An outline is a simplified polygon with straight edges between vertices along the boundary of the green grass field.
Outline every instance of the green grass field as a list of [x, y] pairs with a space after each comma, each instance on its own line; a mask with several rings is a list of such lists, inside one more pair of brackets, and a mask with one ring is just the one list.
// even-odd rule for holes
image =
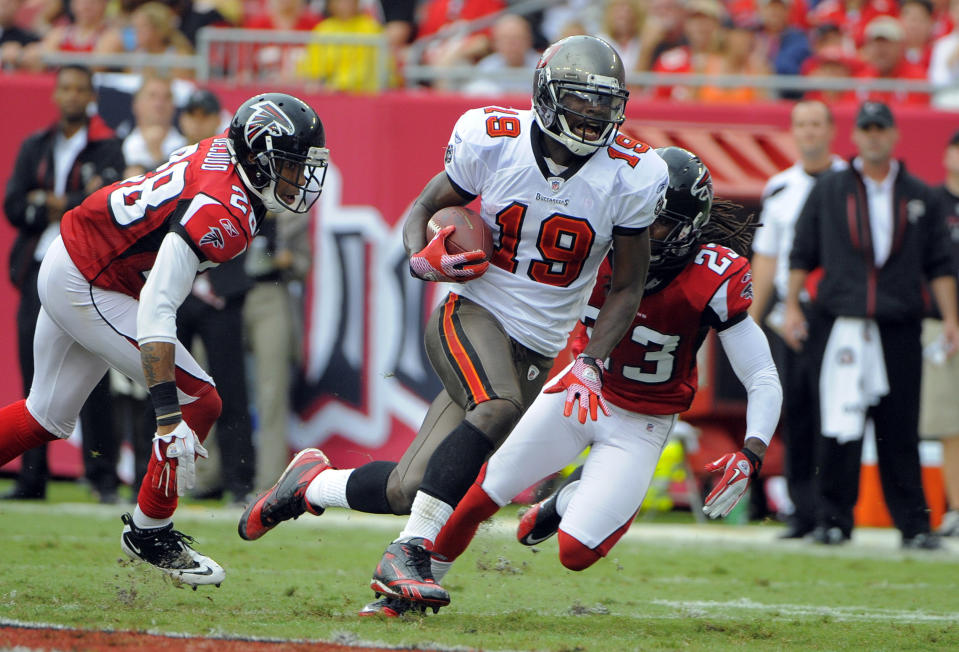
[[[201, 587], [197, 592], [176, 586], [150, 567], [128, 564], [119, 548], [120, 514], [130, 507], [93, 505], [82, 489], [57, 482], [45, 503], [0, 503], [0, 621], [58, 624], [73, 627], [184, 633], [207, 636], [330, 641], [407, 647], [472, 648], [499, 650], [720, 650], [746, 647], [759, 650], [959, 650], [959, 541], [950, 541], [946, 552], [900, 552], [895, 531], [857, 529], [852, 543], [836, 549], [774, 540], [779, 526], [695, 525], [687, 513], [637, 523], [607, 559], [581, 574], [564, 570], [557, 560], [555, 539], [529, 550], [511, 538], [517, 515], [510, 508], [483, 530], [444, 582], [454, 602], [439, 613], [393, 620], [361, 619], [354, 614], [373, 597], [366, 584], [384, 546], [403, 524], [398, 517], [372, 517], [339, 511], [286, 524], [255, 543], [241, 541], [235, 532], [240, 510], [195, 503], [180, 506], [175, 526], [198, 539], [197, 548], [222, 563], [228, 574], [221, 588]], [[9, 481], [0, 481], [0, 493], [9, 487]]]

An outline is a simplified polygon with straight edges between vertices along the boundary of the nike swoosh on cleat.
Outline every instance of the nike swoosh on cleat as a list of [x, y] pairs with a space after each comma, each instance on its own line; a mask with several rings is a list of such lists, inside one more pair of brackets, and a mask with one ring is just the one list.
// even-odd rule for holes
[[131, 541], [129, 538], [124, 538], [124, 542], [128, 548], [138, 555], [142, 554], [140, 549], [135, 545]]
[[207, 566], [203, 571], [195, 570], [179, 570], [180, 574], [199, 575], [208, 576], [213, 574], [213, 569]]

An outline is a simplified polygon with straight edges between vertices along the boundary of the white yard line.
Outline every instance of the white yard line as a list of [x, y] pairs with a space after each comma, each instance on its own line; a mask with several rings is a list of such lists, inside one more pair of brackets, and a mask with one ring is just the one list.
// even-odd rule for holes
[[[622, 537], [624, 542], [667, 544], [681, 546], [709, 546], [729, 549], [760, 548], [767, 550], [775, 548], [785, 553], [833, 557], [903, 559], [940, 563], [959, 564], [959, 538], [945, 539], [943, 551], [903, 551], [900, 547], [900, 533], [893, 528], [855, 528], [851, 542], [837, 546], [818, 545], [799, 540], [780, 540], [776, 537], [785, 529], [779, 526], [755, 525], [736, 526], [719, 523], [696, 524], [675, 524], [638, 522]], [[367, 514], [340, 509], [328, 509], [320, 518], [307, 514], [298, 519], [293, 527], [321, 530], [351, 527], [398, 533], [402, 529], [406, 516]], [[119, 528], [119, 515], [132, 509], [133, 505], [103, 505], [92, 503], [58, 503], [1, 501], [0, 506], [0, 525], [5, 515], [55, 516], [60, 515], [87, 515], [99, 518], [115, 517]], [[175, 523], [217, 523], [234, 528], [242, 512], [239, 508], [183, 505], [175, 513]], [[496, 518], [480, 527], [480, 535], [487, 533], [506, 538], [515, 536], [516, 516], [509, 515]], [[540, 547], [555, 546], [551, 540]]]
[[820, 617], [825, 616], [838, 621], [873, 621], [907, 623], [959, 622], [959, 612], [931, 613], [914, 610], [898, 610], [859, 606], [847, 606], [837, 607], [780, 603], [766, 604], [747, 599], [741, 599], [729, 601], [678, 601], [653, 599], [652, 604], [673, 608], [681, 611], [680, 617], [730, 617], [740, 620], [746, 612], [771, 612], [771, 616], [780, 618], [803, 617]]

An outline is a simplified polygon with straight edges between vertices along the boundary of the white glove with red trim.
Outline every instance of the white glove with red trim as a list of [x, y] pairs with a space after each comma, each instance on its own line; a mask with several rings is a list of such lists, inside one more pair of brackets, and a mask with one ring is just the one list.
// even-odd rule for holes
[[761, 467], [761, 460], [756, 454], [745, 448], [738, 452], [727, 454], [712, 462], [705, 465], [705, 471], [714, 472], [723, 469], [723, 475], [706, 498], [704, 502], [703, 511], [707, 516], [714, 519], [727, 516], [745, 494], [753, 477], [757, 475]]
[[[156, 434], [153, 439], [154, 454], [160, 462], [168, 462], [171, 466], [171, 471], [175, 471], [176, 494], [182, 496], [195, 487], [195, 460], [197, 456], [208, 458], [208, 452], [200, 442], [198, 436], [182, 419], [171, 433], [164, 435]], [[172, 473], [165, 473], [161, 481], [166, 486], [158, 486], [166, 495], [170, 495], [171, 488]]]
[[564, 409], [564, 416], [569, 417], [572, 413], [574, 403], [578, 402], [579, 407], [578, 416], [580, 423], [586, 424], [587, 408], [591, 420], [596, 421], [598, 417], [597, 410], [597, 405], [607, 417], [611, 415], [605, 400], [602, 395], [602, 376], [604, 369], [604, 361], [581, 354], [576, 359], [571, 368], [551, 386], [545, 389], [544, 393], [558, 393], [565, 390], [566, 394]]
[[485, 259], [486, 254], [481, 250], [477, 250], [455, 254], [449, 254], [446, 249], [445, 241], [456, 228], [452, 224], [441, 229], [422, 250], [412, 255], [409, 264], [412, 275], [423, 280], [439, 282], [455, 282], [466, 281], [479, 276], [486, 272], [490, 262]]

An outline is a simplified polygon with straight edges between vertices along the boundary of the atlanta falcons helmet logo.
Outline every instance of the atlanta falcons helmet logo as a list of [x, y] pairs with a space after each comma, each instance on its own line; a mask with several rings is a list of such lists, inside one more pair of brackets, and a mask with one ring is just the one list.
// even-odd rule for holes
[[265, 134], [273, 136], [294, 135], [295, 127], [292, 121], [273, 101], [266, 100], [255, 104], [250, 108], [254, 109], [244, 127], [244, 138], [248, 146], [252, 147], [257, 138]]

